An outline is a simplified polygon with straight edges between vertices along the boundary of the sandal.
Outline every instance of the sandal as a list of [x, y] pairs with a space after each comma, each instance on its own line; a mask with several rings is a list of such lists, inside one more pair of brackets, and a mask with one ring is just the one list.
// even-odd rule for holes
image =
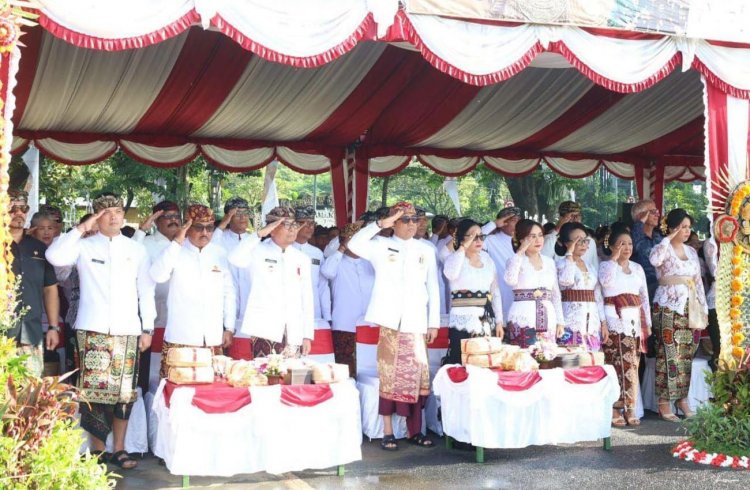
[[611, 425], [615, 427], [625, 427], [627, 424], [622, 414], [619, 411], [613, 412], [613, 415]]
[[110, 453], [109, 453], [104, 450], [93, 450], [95, 451], [90, 451], [90, 455], [95, 458], [96, 458], [99, 464], [106, 463], [109, 459], [111, 457]]
[[382, 449], [388, 451], [396, 451], [399, 449], [398, 444], [393, 434], [388, 435], [384, 435], [383, 439], [382, 439], [380, 444]]
[[420, 433], [408, 439], [408, 442], [411, 444], [426, 448], [430, 448], [434, 447], [434, 442], [428, 437], [424, 434]]
[[[658, 414], [661, 419], [670, 422], [680, 422], [680, 420], [671, 410], [671, 405], [669, 401], [659, 401], [658, 404], [659, 405]], [[668, 413], [662, 412], [662, 407], [666, 407], [670, 408]]]
[[126, 450], [122, 450], [113, 454], [109, 461], [111, 463], [123, 469], [133, 469], [138, 465], [137, 461], [130, 456]]
[[641, 420], [636, 416], [634, 411], [632, 410], [625, 410], [625, 419], [628, 425], [633, 426], [638, 426], [641, 424]]
[[695, 415], [695, 414], [690, 408], [685, 398], [682, 399], [675, 402], [675, 408], [681, 411], [685, 418], [689, 418]]

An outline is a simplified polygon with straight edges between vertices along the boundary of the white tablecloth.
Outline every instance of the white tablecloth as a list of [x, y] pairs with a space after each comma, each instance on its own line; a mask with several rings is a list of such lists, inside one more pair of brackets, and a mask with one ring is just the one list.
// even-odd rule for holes
[[[693, 358], [690, 386], [688, 394], [688, 404], [691, 410], [696, 411], [698, 407], [707, 402], [712, 395], [710, 387], [705, 380], [705, 374], [711, 371], [706, 359], [700, 358]], [[643, 403], [645, 408], [654, 412], [658, 412], [658, 401], [655, 392], [655, 358], [647, 358], [641, 388], [643, 395]]]
[[453, 383], [447, 373], [448, 365], [440, 369], [435, 378], [433, 386], [435, 393], [441, 400], [443, 429], [446, 434], [459, 441], [486, 448], [520, 448], [532, 445], [571, 443], [594, 440], [610, 436], [611, 428], [612, 404], [619, 398], [619, 384], [612, 366], [603, 366], [607, 373], [606, 377], [594, 384], [572, 384], [565, 381], [563, 369], [540, 370], [542, 380], [528, 390], [515, 392], [504, 390], [498, 386], [496, 373], [487, 369], [467, 365], [468, 379], [461, 383]]
[[[381, 439], [384, 434], [382, 417], [378, 414], [379, 402], [379, 380], [377, 376], [358, 375], [357, 380], [357, 390], [359, 391], [361, 410], [362, 432], [370, 439]], [[407, 437], [406, 421], [404, 417], [395, 414], [392, 419], [394, 436], [398, 439]]]
[[165, 460], [167, 468], [174, 474], [185, 475], [224, 476], [262, 471], [276, 474], [307, 469], [322, 469], [361, 460], [362, 433], [360, 419], [359, 395], [353, 382], [332, 383], [333, 398], [312, 407], [290, 407], [280, 402], [280, 386], [256, 387], [250, 388], [252, 402], [233, 413], [208, 414], [191, 404], [194, 389], [187, 387], [175, 389], [167, 409], [162, 393], [165, 382], [161, 381], [152, 406], [158, 422], [154, 453]]

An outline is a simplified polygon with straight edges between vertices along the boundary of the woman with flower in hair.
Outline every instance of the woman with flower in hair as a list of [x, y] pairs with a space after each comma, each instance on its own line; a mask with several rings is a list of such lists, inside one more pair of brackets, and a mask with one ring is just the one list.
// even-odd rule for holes
[[538, 339], [554, 342], [556, 337], [561, 337], [564, 332], [561, 299], [554, 260], [541, 254], [544, 241], [542, 225], [530, 219], [522, 219], [516, 226], [516, 236], [514, 242], [515, 255], [509, 259], [504, 276], [505, 282], [513, 288], [514, 301], [510, 308], [507, 321], [508, 335], [511, 343], [523, 347], [535, 344]]
[[502, 302], [494, 263], [488, 254], [482, 250], [485, 238], [478, 223], [470, 219], [462, 219], [458, 224], [455, 241], [455, 251], [448, 256], [444, 265], [444, 274], [450, 283], [451, 303], [449, 321], [449, 332], [450, 346], [447, 363], [456, 364], [461, 363], [461, 340], [474, 336], [487, 336], [495, 334], [502, 339], [503, 333]]
[[621, 226], [613, 227], [613, 232], [605, 239], [604, 253], [611, 258], [599, 265], [599, 280], [604, 294], [604, 313], [609, 332], [608, 339], [603, 345], [606, 363], [614, 367], [617, 375], [621, 391], [619, 399], [614, 403], [612, 422], [613, 426], [640, 425], [640, 420], [635, 414], [636, 402], [638, 394], [638, 368], [643, 340], [649, 337], [651, 331], [648, 289], [645, 274], [641, 266], [630, 260], [633, 252], [633, 240], [627, 228]]
[[606, 342], [608, 335], [607, 325], [604, 316], [603, 299], [598, 280], [597, 268], [584, 259], [590, 243], [584, 226], [577, 222], [570, 222], [563, 225], [560, 230], [558, 241], [555, 245], [555, 254], [564, 257], [557, 261], [558, 280], [561, 291], [564, 318], [565, 332], [560, 340], [563, 345], [575, 346], [584, 345], [588, 351], [600, 351], [602, 341]]
[[700, 331], [706, 327], [708, 320], [708, 312], [699, 259], [696, 250], [684, 244], [690, 237], [693, 219], [684, 209], [679, 208], [671, 210], [665, 220], [665, 238], [651, 250], [650, 262], [656, 268], [659, 285], [654, 298], [653, 320], [657, 339], [656, 354], [656, 392], [659, 399], [659, 414], [664, 420], [679, 421], [672, 411], [673, 404], [687, 417], [693, 416], [687, 401], [690, 384], [693, 356], [696, 350]]

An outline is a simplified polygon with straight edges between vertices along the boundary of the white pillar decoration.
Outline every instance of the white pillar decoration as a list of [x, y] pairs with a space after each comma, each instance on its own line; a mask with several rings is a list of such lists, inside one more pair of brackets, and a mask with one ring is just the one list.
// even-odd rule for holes
[[267, 166], [265, 170], [263, 194], [263, 202], [261, 210], [261, 223], [265, 226], [265, 217], [271, 210], [279, 205], [279, 202], [276, 188], [275, 179], [276, 172], [278, 168], [278, 161], [275, 160]]
[[30, 209], [27, 215], [27, 226], [29, 226], [31, 218], [39, 209], [39, 201], [40, 197], [39, 192], [39, 174], [40, 170], [39, 165], [39, 151], [35, 146], [30, 145], [26, 152], [22, 155], [22, 160], [29, 170], [30, 173], [26, 189], [28, 193], [28, 203]]
[[457, 212], [457, 216], [461, 216], [461, 210], [458, 190], [456, 177], [446, 177], [444, 181], [444, 188], [446, 192], [450, 198]]

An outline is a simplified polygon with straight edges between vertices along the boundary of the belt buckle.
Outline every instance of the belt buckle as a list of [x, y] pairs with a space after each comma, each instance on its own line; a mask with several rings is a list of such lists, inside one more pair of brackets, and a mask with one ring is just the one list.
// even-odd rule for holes
[[538, 289], [535, 289], [533, 293], [534, 298], [537, 299], [541, 298], [544, 294], [542, 290]]

